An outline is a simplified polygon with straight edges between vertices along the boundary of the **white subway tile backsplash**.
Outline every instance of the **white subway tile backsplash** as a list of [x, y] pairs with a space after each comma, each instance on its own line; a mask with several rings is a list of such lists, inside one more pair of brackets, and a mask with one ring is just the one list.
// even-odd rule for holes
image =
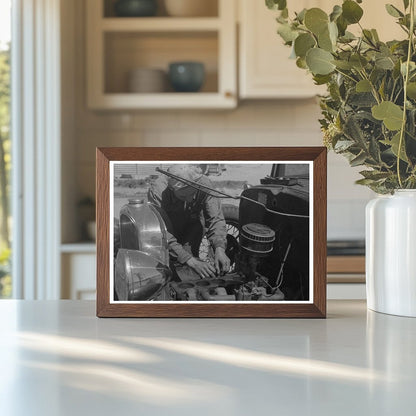
[[149, 129], [159, 128], [177, 130], [180, 126], [180, 113], [177, 111], [168, 111], [161, 110], [157, 111], [143, 111], [135, 114], [132, 118], [132, 130], [143, 130], [145, 131]]
[[262, 143], [262, 145], [277, 146], [322, 146], [322, 138], [320, 134], [312, 131], [293, 130], [273, 129], [268, 130], [255, 130], [255, 136], [257, 141]]
[[83, 110], [78, 109], [76, 116], [76, 120], [75, 124], [77, 129], [82, 130], [115, 131], [125, 131], [131, 129], [133, 125], [133, 115], [130, 113], [113, 113]]
[[208, 129], [224, 130], [226, 127], [226, 112], [222, 111], [182, 111], [178, 113], [179, 129], [184, 130], [193, 130], [199, 132]]
[[200, 142], [199, 133], [195, 131], [189, 132], [190, 131], [168, 130], [149, 130], [144, 132], [142, 144], [144, 146], [176, 147], [190, 146], [195, 147], [200, 146]]
[[228, 147], [251, 146], [259, 146], [262, 144], [258, 144], [255, 137], [256, 131], [253, 129], [233, 129], [231, 130], [222, 131], [220, 130], [211, 130], [201, 131], [200, 136], [200, 140], [201, 146], [221, 146]]
[[353, 200], [347, 197], [343, 200], [335, 200], [328, 201], [327, 218], [327, 231], [328, 239], [365, 239], [365, 207], [368, 201], [367, 199], [359, 199]]

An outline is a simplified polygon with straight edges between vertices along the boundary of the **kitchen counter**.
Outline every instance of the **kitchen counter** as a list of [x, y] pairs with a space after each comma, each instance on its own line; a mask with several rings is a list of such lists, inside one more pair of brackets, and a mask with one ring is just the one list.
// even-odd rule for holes
[[26, 415], [101, 415], [245, 415], [278, 413], [284, 415], [416, 415], [416, 319], [396, 317], [368, 311], [364, 301], [329, 301], [327, 320], [203, 319], [99, 319], [95, 317], [95, 302], [86, 301], [0, 301], [0, 414], [5, 416]]

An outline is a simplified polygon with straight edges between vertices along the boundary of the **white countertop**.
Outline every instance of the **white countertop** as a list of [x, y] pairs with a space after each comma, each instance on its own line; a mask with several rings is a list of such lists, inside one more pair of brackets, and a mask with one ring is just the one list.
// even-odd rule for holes
[[363, 301], [329, 301], [327, 320], [202, 319], [99, 319], [95, 317], [95, 303], [84, 301], [0, 301], [0, 415], [8, 416], [123, 415], [266, 415], [270, 414], [291, 415], [416, 415], [416, 319], [395, 317], [367, 311]]

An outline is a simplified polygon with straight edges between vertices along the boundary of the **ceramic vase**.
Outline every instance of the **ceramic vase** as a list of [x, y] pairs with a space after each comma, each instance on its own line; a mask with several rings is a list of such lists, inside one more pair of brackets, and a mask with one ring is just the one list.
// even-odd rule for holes
[[369, 309], [384, 313], [412, 317], [416, 317], [416, 190], [397, 190], [394, 195], [380, 196], [369, 202], [366, 208], [366, 277], [367, 305]]

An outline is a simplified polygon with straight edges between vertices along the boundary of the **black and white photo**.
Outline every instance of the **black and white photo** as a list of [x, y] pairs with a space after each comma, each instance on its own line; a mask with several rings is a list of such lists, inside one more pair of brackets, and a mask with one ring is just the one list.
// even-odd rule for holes
[[175, 162], [169, 161], [110, 161], [110, 303], [181, 302], [309, 303], [313, 301], [313, 200], [313, 163], [306, 161], [235, 162], [211, 160], [205, 163], [198, 161]]

